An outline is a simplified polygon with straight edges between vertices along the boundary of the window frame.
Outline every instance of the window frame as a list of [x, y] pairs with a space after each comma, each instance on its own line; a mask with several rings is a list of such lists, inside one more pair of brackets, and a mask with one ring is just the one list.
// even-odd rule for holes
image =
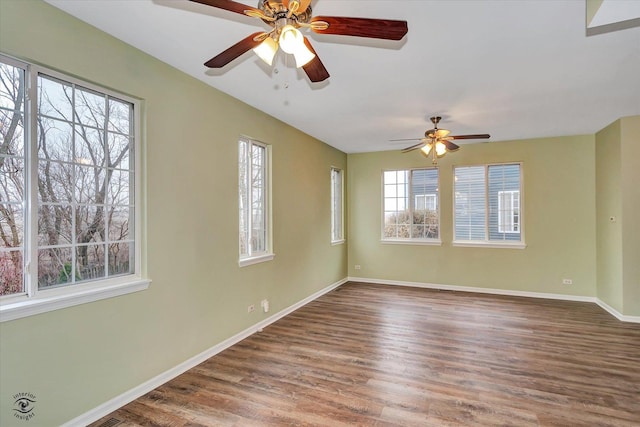
[[[142, 119], [142, 101], [135, 98], [46, 67], [17, 59], [0, 53], [0, 62], [24, 70], [25, 79], [24, 106], [24, 144], [25, 170], [24, 181], [25, 195], [23, 201], [24, 222], [23, 255], [24, 283], [23, 293], [0, 296], [0, 322], [8, 321], [86, 303], [140, 291], [148, 288], [151, 281], [146, 276], [146, 254], [142, 223], [145, 212], [143, 190], [141, 125]], [[133, 181], [132, 191], [134, 199], [133, 215], [134, 267], [133, 273], [76, 283], [66, 286], [39, 289], [37, 273], [38, 231], [38, 193], [36, 189], [38, 182], [38, 144], [33, 141], [37, 138], [38, 114], [38, 78], [41, 75], [49, 77], [115, 98], [133, 105]]]
[[[335, 167], [331, 167], [331, 243], [333, 246], [345, 243], [344, 230], [344, 173], [342, 169]], [[336, 184], [334, 180], [337, 175], [340, 179], [339, 186], [340, 187], [339, 194], [340, 199], [338, 204], [336, 198]], [[339, 205], [339, 212], [336, 212], [336, 205]], [[339, 218], [339, 223], [336, 227], [336, 219]]]
[[[276, 256], [273, 252], [272, 231], [272, 185], [271, 164], [272, 154], [270, 145], [246, 136], [240, 136], [238, 140], [238, 248], [238, 263], [239, 267], [243, 267], [272, 260]], [[241, 169], [240, 162], [240, 144], [243, 143], [249, 144], [249, 148], [254, 145], [264, 148], [263, 171], [263, 177], [264, 181], [263, 188], [264, 194], [263, 199], [263, 209], [265, 236], [264, 250], [254, 253], [249, 250], [248, 255], [241, 254], [242, 222], [243, 211], [241, 209], [242, 196], [240, 190]], [[248, 218], [249, 222], [247, 226], [249, 233], [247, 233], [245, 245], [250, 249], [251, 233], [251, 228], [250, 223], [251, 219], [249, 214]], [[249, 166], [249, 170], [246, 175], [247, 179], [251, 174], [251, 169], [252, 163], [248, 162]], [[248, 196], [252, 187], [250, 186], [246, 192]]]
[[[441, 176], [439, 167], [435, 166], [431, 167], [420, 167], [397, 169], [384, 169], [381, 173], [381, 213], [380, 240], [382, 244], [417, 245], [427, 245], [438, 246], [442, 245], [440, 197], [439, 189]], [[407, 197], [412, 218], [415, 205], [415, 195], [411, 187], [413, 172], [420, 170], [435, 170], [437, 174], [436, 200], [435, 205], [437, 214], [438, 234], [438, 238], [409, 238], [385, 237], [385, 225], [386, 221], [385, 216], [385, 172], [408, 172], [408, 180], [407, 185], [409, 193]]]
[[[452, 246], [461, 247], [476, 247], [499, 248], [526, 249], [524, 226], [524, 191], [524, 170], [522, 162], [503, 162], [501, 163], [494, 163], [463, 165], [456, 165], [452, 166], [452, 174], [453, 178], [452, 193], [453, 208], [452, 211], [453, 237]], [[514, 233], [506, 232], [502, 234], [519, 234], [520, 240], [516, 241], [500, 240], [490, 240], [489, 224], [490, 218], [489, 177], [489, 168], [492, 166], [501, 166], [503, 165], [518, 165], [520, 174], [519, 179], [519, 208], [518, 216], [519, 222], [519, 231]], [[484, 172], [485, 224], [484, 228], [485, 232], [485, 240], [462, 240], [456, 239], [456, 168], [463, 168], [465, 167], [484, 167]], [[498, 219], [500, 215], [498, 211]]]

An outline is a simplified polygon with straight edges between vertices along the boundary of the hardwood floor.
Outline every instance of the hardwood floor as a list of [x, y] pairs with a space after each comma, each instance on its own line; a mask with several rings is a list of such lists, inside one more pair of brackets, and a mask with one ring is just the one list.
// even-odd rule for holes
[[347, 283], [106, 417], [91, 426], [286, 426], [290, 425], [355, 426], [640, 426], [640, 324], [622, 323], [594, 304], [355, 283]]

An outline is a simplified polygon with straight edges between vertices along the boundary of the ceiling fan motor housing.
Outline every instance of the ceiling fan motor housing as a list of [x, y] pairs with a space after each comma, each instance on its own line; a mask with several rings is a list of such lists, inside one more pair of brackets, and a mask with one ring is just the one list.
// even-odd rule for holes
[[[281, 1], [273, 0], [258, 0], [258, 7], [264, 14], [277, 20], [284, 18], [293, 18], [294, 21], [300, 23], [307, 23], [311, 20], [312, 14], [312, 9], [310, 5], [302, 12], [297, 12], [288, 17], [289, 10]], [[265, 20], [264, 22], [273, 26], [273, 23]]]

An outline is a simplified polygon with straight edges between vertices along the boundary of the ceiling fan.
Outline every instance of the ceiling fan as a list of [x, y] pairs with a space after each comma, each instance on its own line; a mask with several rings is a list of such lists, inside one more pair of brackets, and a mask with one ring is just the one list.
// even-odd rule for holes
[[299, 30], [308, 28], [315, 33], [341, 35], [392, 40], [401, 40], [408, 31], [407, 22], [396, 20], [330, 16], [320, 16], [312, 17], [311, 0], [258, 0], [258, 7], [254, 8], [231, 0], [190, 0], [203, 4], [260, 19], [272, 28], [270, 31], [253, 33], [206, 62], [204, 65], [210, 68], [221, 68], [251, 49], [270, 66], [279, 47], [285, 53], [293, 54], [297, 68], [302, 67], [311, 82], [321, 82], [328, 78], [329, 74], [308, 40]]
[[405, 141], [420, 140], [420, 143], [408, 147], [401, 150], [404, 154], [417, 149], [421, 149], [421, 154], [428, 158], [431, 154], [433, 164], [437, 164], [437, 159], [443, 156], [448, 152], [455, 151], [461, 148], [456, 144], [450, 141], [454, 140], [477, 139], [486, 139], [491, 138], [489, 134], [452, 135], [450, 135], [450, 130], [438, 128], [438, 124], [441, 119], [440, 115], [430, 118], [435, 128], [425, 131], [425, 138], [396, 139], [390, 141]]

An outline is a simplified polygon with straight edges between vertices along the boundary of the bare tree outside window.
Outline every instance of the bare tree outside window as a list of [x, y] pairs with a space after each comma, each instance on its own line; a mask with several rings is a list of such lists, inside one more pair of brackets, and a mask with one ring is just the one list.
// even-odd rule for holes
[[438, 187], [438, 169], [434, 168], [422, 169], [383, 171], [383, 225], [382, 236], [383, 240], [434, 240], [439, 238]]
[[132, 171], [133, 138], [132, 123], [132, 105], [106, 95], [44, 76], [38, 78], [38, 232], [39, 236], [38, 255], [38, 283], [40, 288], [98, 279], [132, 272], [133, 237], [130, 228], [133, 224]]
[[256, 141], [241, 139], [239, 145], [239, 239], [240, 258], [249, 258], [267, 253], [269, 249], [268, 237], [267, 176], [267, 147]]
[[23, 69], [6, 64], [0, 63], [0, 279], [0, 295], [18, 294], [24, 292], [24, 205], [25, 162], [24, 131], [24, 108], [25, 74]]
[[[0, 295], [24, 293], [25, 225], [29, 222], [25, 215], [25, 205], [29, 191], [37, 193], [37, 221], [29, 233], [37, 233], [36, 255], [38, 288], [42, 289], [133, 273], [134, 267], [134, 158], [133, 104], [107, 95], [44, 75], [37, 76], [36, 130], [32, 143], [37, 145], [37, 160], [31, 159], [25, 149], [24, 114], [25, 70], [0, 62], [0, 205]], [[37, 181], [26, 189], [28, 167], [37, 168]]]

